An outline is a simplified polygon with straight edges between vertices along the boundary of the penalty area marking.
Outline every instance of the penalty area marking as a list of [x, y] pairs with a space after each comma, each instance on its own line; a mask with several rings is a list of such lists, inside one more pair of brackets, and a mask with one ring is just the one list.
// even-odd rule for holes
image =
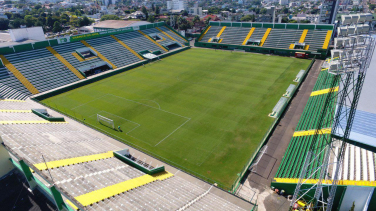
[[[168, 113], [186, 119], [186, 121], [179, 126], [173, 131], [165, 137], [154, 146], [155, 147], [164, 141], [173, 134], [179, 129], [183, 126], [189, 121], [192, 119], [172, 112], [161, 109], [159, 103], [158, 103], [153, 100], [148, 100], [151, 101], [152, 101], [158, 104], [159, 108], [142, 103], [136, 101], [121, 97], [111, 94], [107, 94], [97, 98], [96, 99], [80, 105], [72, 109], [72, 110], [76, 108], [89, 103], [96, 100], [97, 99], [102, 98], [108, 95], [115, 97], [120, 98], [124, 100], [129, 101], [146, 106], [152, 108]], [[128, 134], [129, 133], [137, 128], [142, 125], [124, 118], [118, 116], [114, 114], [113, 115], [131, 122], [140, 125], [135, 128], [134, 128], [130, 131], [129, 131], [125, 134], [127, 135], [143, 142], [146, 143], [148, 142], [146, 142]], [[105, 112], [112, 114], [106, 111], [104, 111], [104, 112]], [[142, 99], [145, 100], [147, 99]], [[95, 115], [94, 113], [93, 115]]]

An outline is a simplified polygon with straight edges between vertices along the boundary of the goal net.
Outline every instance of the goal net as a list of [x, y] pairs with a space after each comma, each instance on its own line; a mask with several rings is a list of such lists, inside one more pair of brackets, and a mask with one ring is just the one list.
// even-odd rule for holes
[[113, 129], [115, 129], [114, 121], [111, 119], [105, 117], [101, 115], [97, 114], [97, 120], [100, 124], [104, 125]]

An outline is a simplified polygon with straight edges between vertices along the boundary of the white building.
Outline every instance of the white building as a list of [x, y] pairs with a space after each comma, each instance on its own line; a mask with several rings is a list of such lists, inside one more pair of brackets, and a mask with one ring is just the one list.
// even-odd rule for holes
[[197, 15], [201, 17], [202, 15], [203, 17], [202, 7], [198, 7], [198, 6], [197, 2], [194, 6], [195, 7], [189, 8], [188, 13], [191, 15], [197, 16], [195, 15]]
[[187, 10], [187, 1], [185, 0], [174, 0], [170, 1], [167, 1], [167, 9], [169, 10], [176, 11], [178, 12], [183, 10]]
[[289, 4], [289, 0], [279, 0], [279, 4], [283, 6], [284, 5], [288, 5]]

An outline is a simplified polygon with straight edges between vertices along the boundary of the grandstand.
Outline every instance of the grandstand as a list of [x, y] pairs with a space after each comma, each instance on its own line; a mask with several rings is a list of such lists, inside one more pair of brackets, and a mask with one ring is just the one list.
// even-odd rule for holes
[[[310, 146], [313, 140], [317, 138], [314, 154], [318, 153], [325, 149], [326, 144], [324, 136], [329, 137], [333, 133], [331, 130], [331, 121], [326, 121], [332, 118], [335, 113], [336, 104], [333, 100], [329, 105], [324, 102], [328, 95], [334, 95], [339, 89], [338, 80], [335, 79], [335, 75], [328, 73], [328, 69], [322, 68], [313, 90], [310, 96], [291, 140], [276, 174], [271, 184], [274, 187], [286, 191], [287, 194], [293, 194], [304, 166], [305, 160]], [[337, 192], [342, 193], [337, 195], [333, 203], [337, 205], [340, 204], [340, 200], [344, 195], [346, 188], [353, 187], [370, 187], [371, 191], [376, 185], [376, 155], [374, 151], [363, 147], [348, 143], [345, 148], [344, 161], [342, 164], [342, 170], [339, 176], [338, 188]], [[369, 114], [366, 119], [364, 116], [365, 112], [358, 111], [355, 118], [354, 129], [355, 136], [351, 135], [349, 136], [363, 140], [373, 136], [371, 131], [367, 132], [367, 128], [372, 126], [370, 119], [374, 116]], [[333, 154], [338, 154], [341, 142], [337, 140], [332, 145], [336, 152], [329, 153], [329, 163], [335, 163], [336, 161]], [[334, 176], [335, 170], [332, 166], [328, 165], [328, 174], [322, 184], [331, 184]], [[319, 178], [321, 171], [313, 171], [314, 167], [310, 172], [313, 176], [309, 181], [305, 181], [305, 185], [315, 184]], [[369, 210], [376, 205], [374, 200], [376, 196], [373, 193]], [[319, 115], [323, 110], [327, 110], [327, 116], [322, 117]], [[320, 127], [325, 129], [314, 131], [323, 123]], [[321, 163], [325, 156], [320, 156]], [[342, 118], [341, 123], [347, 120]], [[317, 169], [320, 162], [317, 161]], [[359, 125], [363, 123], [367, 125]]]
[[[159, 56], [167, 55], [177, 49], [184, 49], [187, 42], [187, 40], [162, 23], [157, 23], [137, 27], [137, 29], [130, 28], [104, 33], [95, 33], [70, 37], [70, 41], [51, 40], [16, 46], [6, 47], [0, 49], [0, 58], [2, 62], [0, 69], [0, 96], [9, 99], [24, 99], [29, 96], [55, 89], [76, 82], [94, 74], [109, 70], [120, 70], [130, 65], [147, 62], [145, 54], [154, 55], [153, 59]], [[160, 36], [163, 41], [157, 40]]]
[[232, 50], [235, 49], [241, 49], [246, 51], [289, 55], [293, 56], [295, 52], [306, 52], [312, 57], [315, 55], [325, 58], [334, 27], [333, 25], [295, 24], [280, 24], [258, 23], [238, 23], [234, 22], [230, 23], [223, 22], [215, 22], [211, 21], [209, 25], [195, 42], [195, 46], [200, 47], [219, 48]]
[[37, 186], [47, 195], [54, 200], [59, 209], [76, 210], [149, 210], [153, 209], [168, 210], [195, 210], [199, 208], [203, 210], [250, 210], [252, 205], [242, 200], [183, 173], [177, 174], [176, 170], [170, 167], [156, 166], [146, 163], [144, 158], [134, 157], [134, 151], [124, 151], [129, 153], [123, 153], [122, 148], [105, 139], [96, 132], [83, 126], [79, 126], [72, 120], [61, 122], [54, 122], [46, 121], [30, 111], [41, 106], [28, 101], [0, 100], [0, 134], [4, 145], [11, 155], [11, 162], [24, 173], [32, 190]]

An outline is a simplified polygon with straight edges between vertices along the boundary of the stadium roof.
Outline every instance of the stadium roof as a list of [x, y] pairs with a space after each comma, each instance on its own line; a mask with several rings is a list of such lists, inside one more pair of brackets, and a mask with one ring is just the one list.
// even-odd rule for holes
[[[374, 53], [369, 67], [367, 73], [362, 90], [358, 105], [349, 139], [354, 142], [370, 146], [376, 148], [376, 94], [375, 84], [376, 78], [376, 54]], [[341, 119], [341, 125], [344, 129], [347, 119]], [[338, 135], [342, 135], [341, 133]]]
[[102, 21], [95, 25], [94, 28], [108, 28], [112, 29], [123, 28], [133, 26], [137, 26], [141, 25], [150, 24], [150, 22], [144, 21], [134, 21], [116, 20], [104, 20], [106, 21]]

